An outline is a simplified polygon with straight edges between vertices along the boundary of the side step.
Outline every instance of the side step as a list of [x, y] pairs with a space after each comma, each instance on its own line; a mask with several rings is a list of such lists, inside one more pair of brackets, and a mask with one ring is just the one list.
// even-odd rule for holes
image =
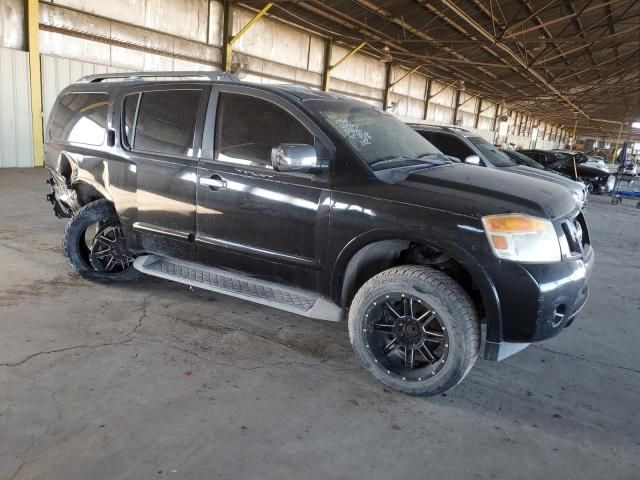
[[308, 317], [331, 321], [341, 321], [344, 316], [344, 310], [334, 303], [311, 292], [293, 289], [274, 283], [266, 282], [224, 270], [154, 255], [140, 256], [134, 261], [134, 267], [141, 272], [154, 276], [208, 290], [225, 294]]

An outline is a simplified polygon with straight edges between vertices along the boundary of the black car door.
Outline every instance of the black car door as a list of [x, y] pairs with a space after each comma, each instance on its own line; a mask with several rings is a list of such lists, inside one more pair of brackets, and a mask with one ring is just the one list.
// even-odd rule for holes
[[198, 158], [197, 154], [201, 140], [197, 132], [202, 130], [210, 86], [181, 84], [179, 87], [161, 87], [130, 92], [124, 97], [122, 105], [122, 147], [128, 151], [129, 169], [134, 180], [131, 187], [135, 192], [135, 204], [130, 217], [132, 231], [135, 236], [132, 243], [144, 251], [178, 258], [195, 259], [194, 237], [196, 228], [196, 189]]
[[302, 112], [270, 92], [231, 85], [224, 85], [214, 90], [209, 109], [212, 114], [208, 116], [204, 141], [212, 145], [206, 149], [198, 169], [197, 222], [196, 244], [198, 261], [215, 266], [241, 271], [263, 279], [307, 289], [317, 290], [319, 283], [319, 273], [324, 266], [329, 227], [330, 191], [330, 173], [314, 174], [274, 171], [271, 162], [271, 148], [286, 143], [314, 145], [318, 153], [329, 155], [332, 148], [328, 139]]

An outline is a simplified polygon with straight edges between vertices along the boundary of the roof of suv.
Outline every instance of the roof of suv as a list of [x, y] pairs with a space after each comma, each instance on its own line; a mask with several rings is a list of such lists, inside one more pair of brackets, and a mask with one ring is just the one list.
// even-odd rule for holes
[[151, 85], [160, 85], [173, 84], [184, 81], [199, 82], [210, 84], [227, 83], [238, 84], [276, 93], [285, 93], [295, 97], [302, 101], [309, 99], [342, 99], [355, 100], [351, 98], [323, 91], [313, 90], [309, 87], [292, 84], [275, 84], [267, 85], [241, 81], [237, 76], [227, 72], [213, 71], [161, 71], [159, 72], [130, 72], [95, 74], [86, 76], [81, 78], [72, 85], [76, 88], [85, 85], [108, 84], [111, 88], [115, 83], [123, 86], [138, 85], [142, 82], [147, 82]]

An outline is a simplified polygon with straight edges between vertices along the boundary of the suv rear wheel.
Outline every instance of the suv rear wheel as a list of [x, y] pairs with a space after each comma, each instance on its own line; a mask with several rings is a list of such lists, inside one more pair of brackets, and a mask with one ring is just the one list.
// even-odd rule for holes
[[363, 366], [385, 385], [405, 393], [428, 396], [442, 393], [454, 387], [465, 377], [477, 359], [480, 346], [480, 329], [477, 313], [470, 299], [457, 282], [445, 274], [430, 267], [416, 266], [402, 266], [387, 270], [373, 277], [363, 285], [354, 298], [349, 315], [349, 334], [352, 345]]
[[81, 208], [70, 220], [65, 230], [63, 247], [65, 255], [72, 268], [83, 277], [93, 281], [106, 282], [124, 282], [138, 279], [141, 275], [133, 266], [134, 256], [128, 251], [120, 223], [112, 206], [105, 198], [90, 203]]

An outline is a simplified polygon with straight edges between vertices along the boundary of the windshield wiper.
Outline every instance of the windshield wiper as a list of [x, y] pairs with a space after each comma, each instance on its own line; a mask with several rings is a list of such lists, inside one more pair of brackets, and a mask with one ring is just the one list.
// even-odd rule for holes
[[389, 157], [378, 160], [369, 164], [370, 167], [381, 164], [385, 163], [389, 163], [399, 161], [415, 160], [414, 159], [404, 156], [391, 156], [393, 157]]
[[431, 153], [413, 157], [405, 156], [397, 156], [389, 157], [382, 159], [376, 161], [369, 164], [370, 167], [386, 163], [389, 163], [401, 161], [418, 161], [426, 163], [434, 163], [430, 160], [426, 160], [427, 157], [437, 157], [443, 163], [447, 163], [448, 159], [441, 154], [435, 153]]

